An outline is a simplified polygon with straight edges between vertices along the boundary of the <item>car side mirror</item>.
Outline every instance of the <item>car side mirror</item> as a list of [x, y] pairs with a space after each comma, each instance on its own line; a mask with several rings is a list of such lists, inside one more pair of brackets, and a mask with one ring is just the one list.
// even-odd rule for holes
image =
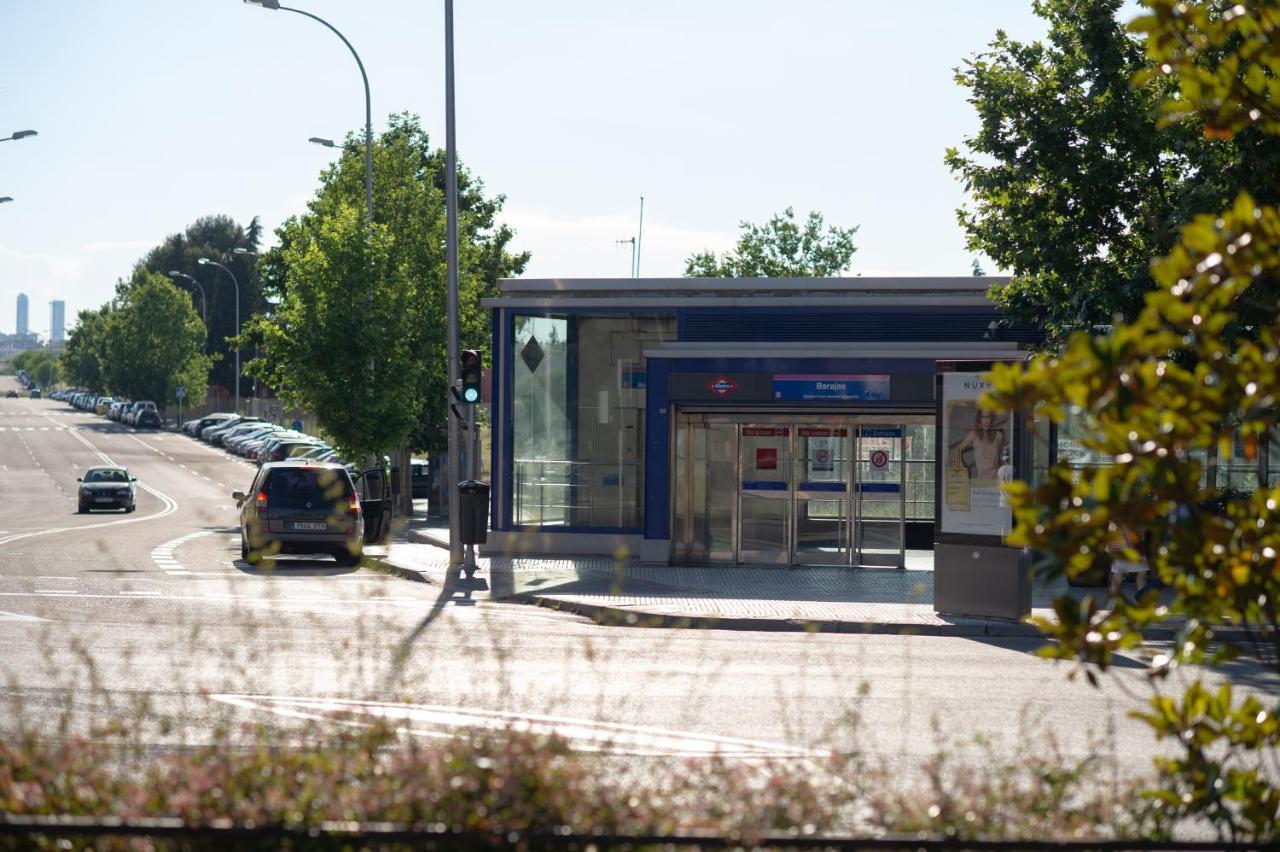
[[243, 501], [247, 495], [242, 491], [237, 491], [233, 491], [231, 495], [233, 499], [239, 502]]
[[78, 482], [82, 482], [84, 481], [82, 477], [77, 477], [76, 481]]
[[130, 482], [136, 482], [139, 480], [135, 477], [130, 477]]

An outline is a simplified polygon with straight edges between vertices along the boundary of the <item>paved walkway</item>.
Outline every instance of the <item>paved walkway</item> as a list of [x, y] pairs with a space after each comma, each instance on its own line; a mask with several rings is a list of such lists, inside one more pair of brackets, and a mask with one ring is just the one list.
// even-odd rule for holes
[[[520, 601], [576, 612], [604, 623], [665, 627], [685, 626], [761, 630], [815, 630], [823, 632], [909, 633], [931, 635], [1037, 636], [1039, 631], [1029, 625], [1000, 620], [946, 616], [933, 612], [933, 572], [924, 570], [750, 567], [687, 567], [653, 566], [601, 557], [560, 558], [482, 557], [472, 580], [449, 575], [446, 529], [417, 522], [387, 545], [367, 551], [401, 576], [464, 592], [468, 597]], [[1033, 614], [1049, 616], [1052, 598], [1069, 588], [1061, 582], [1033, 589]], [[1106, 590], [1070, 589], [1072, 594], [1102, 593]]]

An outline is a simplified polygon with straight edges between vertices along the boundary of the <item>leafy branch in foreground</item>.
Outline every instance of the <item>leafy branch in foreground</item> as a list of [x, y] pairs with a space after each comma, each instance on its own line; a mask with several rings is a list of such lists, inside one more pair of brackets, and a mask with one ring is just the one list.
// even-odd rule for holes
[[[1179, 695], [1165, 693], [1178, 669], [1231, 661], [1243, 648], [1216, 640], [1224, 625], [1243, 632], [1275, 675], [1280, 669], [1280, 490], [1264, 484], [1252, 493], [1235, 491], [1209, 477], [1209, 460], [1238, 454], [1255, 461], [1280, 407], [1280, 211], [1242, 194], [1221, 214], [1197, 216], [1184, 226], [1173, 249], [1150, 266], [1157, 285], [1134, 320], [1103, 336], [1075, 333], [1058, 354], [995, 369], [990, 406], [1060, 421], [1080, 419], [1089, 449], [1115, 458], [1109, 467], [1075, 471], [1061, 461], [1036, 488], [1019, 482], [1008, 490], [1017, 526], [1009, 541], [1044, 554], [1043, 569], [1080, 574], [1130, 530], [1150, 544], [1125, 543], [1122, 559], [1146, 559], [1169, 590], [1166, 603], [1152, 590], [1132, 602], [1116, 598], [1108, 610], [1090, 598], [1055, 602], [1057, 619], [1037, 622], [1056, 642], [1044, 654], [1079, 661], [1105, 671], [1117, 652], [1140, 644], [1145, 627], [1172, 620], [1180, 631], [1169, 652], [1155, 657], [1149, 674], [1155, 690], [1149, 712], [1138, 714], [1158, 736], [1176, 742], [1177, 755], [1156, 760], [1161, 784], [1149, 793], [1156, 804], [1175, 817], [1205, 818], [1226, 838], [1280, 839], [1280, 703], [1236, 695], [1229, 684], [1212, 693], [1196, 679]], [[1211, 136], [1232, 132], [1255, 120], [1267, 133], [1279, 129], [1266, 121], [1280, 89], [1248, 82], [1280, 65], [1275, 1], [1234, 6], [1224, 14], [1217, 4], [1151, 0], [1152, 13], [1134, 25], [1147, 34], [1152, 65], [1179, 79], [1174, 120], [1203, 113]], [[1207, 85], [1201, 50], [1213, 49], [1214, 85]], [[1238, 99], [1232, 108], [1218, 102], [1225, 95]]]

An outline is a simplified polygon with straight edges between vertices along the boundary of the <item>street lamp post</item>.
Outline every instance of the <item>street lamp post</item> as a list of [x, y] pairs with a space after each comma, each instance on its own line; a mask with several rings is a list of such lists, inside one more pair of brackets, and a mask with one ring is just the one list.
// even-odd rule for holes
[[[229, 268], [208, 258], [201, 257], [196, 261], [201, 265], [211, 265], [227, 273], [233, 282], [235, 293], [235, 336], [238, 338], [240, 333], [240, 310], [238, 281]], [[235, 350], [235, 392], [234, 396], [236, 413], [239, 413], [240, 386], [240, 357], [239, 344], [237, 339]]]
[[354, 57], [360, 72], [365, 92], [365, 193], [367, 222], [371, 224], [373, 220], [372, 167], [372, 128], [370, 87], [362, 60], [352, 45], [340, 31], [321, 17], [306, 11], [281, 5], [277, 0], [243, 0], [246, 4], [259, 6], [266, 9], [294, 12], [317, 21], [338, 36]]
[[198, 290], [201, 296], [201, 314], [202, 320], [206, 326], [206, 349], [207, 347], [207, 335], [208, 327], [207, 304], [206, 296], [202, 286], [199, 281], [192, 276], [175, 270], [168, 273], [169, 277], [177, 279], [183, 279], [194, 285]]
[[0, 203], [12, 202], [14, 199], [8, 196], [0, 196]]
[[13, 132], [10, 136], [4, 137], [0, 137], [0, 142], [14, 140], [18, 140], [38, 135], [36, 130], [21, 130]]

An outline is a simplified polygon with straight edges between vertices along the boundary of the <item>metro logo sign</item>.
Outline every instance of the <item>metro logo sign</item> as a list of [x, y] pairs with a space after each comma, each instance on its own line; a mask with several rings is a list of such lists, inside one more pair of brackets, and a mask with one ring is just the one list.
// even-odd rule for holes
[[708, 390], [720, 397], [726, 396], [737, 389], [737, 384], [727, 377], [722, 376], [715, 379], [707, 385]]

